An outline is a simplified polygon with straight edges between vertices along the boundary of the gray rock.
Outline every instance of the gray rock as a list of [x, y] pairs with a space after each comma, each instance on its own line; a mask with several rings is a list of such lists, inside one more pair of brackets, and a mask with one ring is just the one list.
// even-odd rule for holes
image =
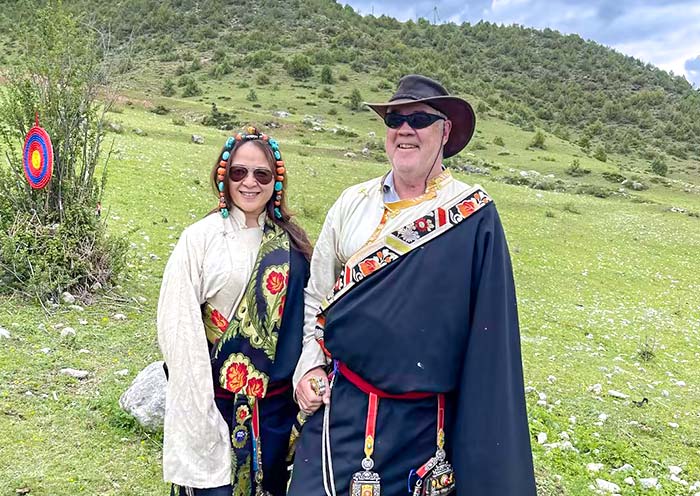
[[282, 118], [286, 118], [290, 116], [290, 113], [286, 111], [275, 111], [273, 114], [274, 116]]
[[139, 136], [147, 136], [147, 133], [143, 130], [139, 128], [134, 128], [133, 131], [133, 133]]
[[601, 479], [596, 479], [596, 484], [599, 489], [605, 492], [614, 493], [620, 493], [620, 488], [617, 484]]
[[165, 405], [166, 380], [163, 368], [163, 361], [157, 361], [149, 365], [140, 372], [133, 381], [131, 385], [122, 395], [119, 400], [120, 407], [135, 418], [141, 426], [152, 431], [160, 429], [163, 424]]
[[71, 327], [66, 327], [62, 329], [60, 333], [61, 337], [65, 338], [66, 337], [71, 337], [76, 335], [76, 330]]
[[83, 379], [87, 377], [90, 373], [88, 371], [70, 368], [64, 368], [59, 371], [61, 374], [68, 375], [75, 378], [79, 379]]
[[196, 144], [204, 144], [204, 137], [201, 137], [203, 136], [193, 134], [192, 136], [191, 134], [191, 141]]
[[83, 312], [84, 310], [85, 309], [81, 306], [76, 304], [73, 304], [68, 307], [71, 309], [78, 312]]
[[0, 338], [9, 339], [11, 338], [10, 332], [6, 329], [2, 327], [0, 327]]
[[68, 292], [64, 292], [61, 297], [63, 302], [69, 304], [74, 304], [75, 302], [75, 298], [72, 294]]

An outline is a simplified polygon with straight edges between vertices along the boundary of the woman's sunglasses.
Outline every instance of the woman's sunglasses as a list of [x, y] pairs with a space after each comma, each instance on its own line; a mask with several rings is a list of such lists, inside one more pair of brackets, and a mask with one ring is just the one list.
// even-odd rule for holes
[[228, 176], [231, 181], [235, 182], [239, 182], [245, 179], [249, 173], [252, 173], [254, 179], [261, 185], [268, 185], [273, 179], [273, 174], [271, 170], [266, 168], [259, 168], [251, 169], [242, 166], [232, 165], [228, 170]]
[[398, 114], [400, 113], [391, 112], [384, 115], [384, 122], [389, 128], [396, 129], [400, 128], [405, 121], [412, 129], [422, 129], [427, 127], [439, 120], [446, 120], [445, 118], [439, 115], [423, 112], [417, 112], [406, 115]]

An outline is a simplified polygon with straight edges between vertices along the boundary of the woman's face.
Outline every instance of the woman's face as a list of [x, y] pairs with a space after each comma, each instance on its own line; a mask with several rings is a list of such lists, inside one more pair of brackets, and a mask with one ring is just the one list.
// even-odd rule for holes
[[[234, 151], [229, 170], [227, 181], [228, 192], [235, 205], [251, 218], [256, 217], [262, 213], [273, 194], [274, 186], [274, 176], [273, 171], [266, 155], [260, 148], [251, 142], [242, 142]], [[247, 169], [245, 176], [239, 180], [237, 176], [243, 173], [242, 168]], [[271, 180], [266, 184], [262, 184], [267, 178]]]

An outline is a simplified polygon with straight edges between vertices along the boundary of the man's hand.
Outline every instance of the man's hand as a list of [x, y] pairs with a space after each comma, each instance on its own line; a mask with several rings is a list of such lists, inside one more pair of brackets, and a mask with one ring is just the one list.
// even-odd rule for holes
[[296, 393], [297, 401], [301, 410], [308, 414], [311, 414], [318, 410], [322, 404], [328, 404], [330, 400], [330, 389], [327, 376], [322, 367], [318, 367], [311, 370], [304, 375], [297, 386]]

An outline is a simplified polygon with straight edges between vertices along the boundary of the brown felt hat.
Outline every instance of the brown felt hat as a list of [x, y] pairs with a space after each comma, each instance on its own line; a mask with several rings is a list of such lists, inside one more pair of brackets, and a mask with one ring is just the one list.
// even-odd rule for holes
[[452, 123], [452, 127], [449, 138], [444, 147], [443, 157], [447, 158], [457, 154], [466, 146], [472, 137], [475, 129], [475, 114], [470, 104], [461, 98], [449, 95], [446, 89], [438, 82], [425, 76], [412, 74], [403, 77], [399, 82], [398, 88], [387, 103], [365, 103], [383, 119], [389, 108], [412, 103], [424, 103], [445, 114]]

